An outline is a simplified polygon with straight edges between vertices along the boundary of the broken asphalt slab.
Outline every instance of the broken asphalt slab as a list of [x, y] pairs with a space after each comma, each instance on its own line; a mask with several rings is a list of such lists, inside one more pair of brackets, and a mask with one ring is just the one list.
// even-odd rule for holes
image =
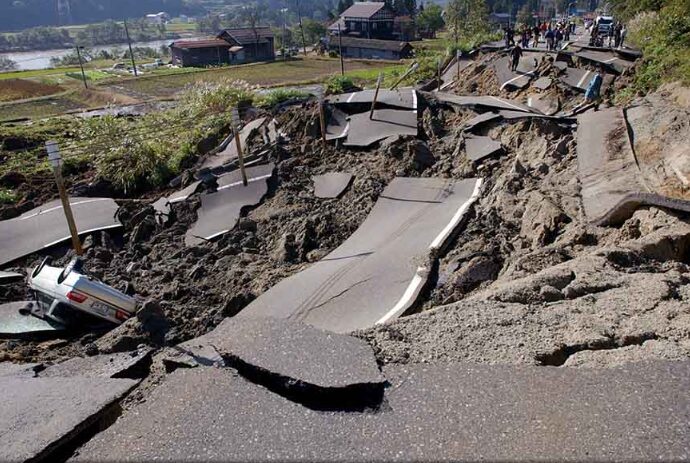
[[32, 301], [21, 301], [3, 304], [0, 304], [0, 338], [47, 337], [55, 337], [59, 336], [66, 330], [65, 326], [56, 322], [35, 317], [29, 313], [31, 305], [36, 303]]
[[349, 116], [349, 121], [346, 139], [343, 146], [358, 147], [367, 147], [376, 142], [395, 135], [411, 136], [416, 137], [418, 134], [418, 116], [416, 110], [402, 110], [376, 109], [371, 119], [369, 111], [362, 113]]
[[235, 368], [243, 376], [295, 401], [315, 409], [362, 410], [378, 407], [382, 398], [385, 379], [380, 372], [371, 348], [366, 342], [351, 336], [322, 331], [304, 324], [284, 319], [262, 318], [251, 319], [227, 318], [211, 332], [186, 344], [193, 343], [198, 346], [209, 345], [224, 358], [225, 365]]
[[557, 96], [549, 94], [533, 94], [529, 95], [527, 101], [529, 106], [533, 108], [541, 113], [545, 115], [552, 116], [559, 112], [560, 107], [560, 103]]
[[486, 113], [480, 114], [469, 120], [464, 123], [463, 130], [464, 131], [470, 132], [479, 127], [489, 122], [490, 122], [502, 119], [500, 114], [492, 112], [484, 112]]
[[[402, 89], [396, 90], [380, 89], [377, 98], [377, 108], [384, 107], [388, 107], [394, 109], [413, 110], [417, 110], [417, 95], [415, 89]], [[330, 96], [325, 101], [342, 109], [346, 109], [350, 106], [355, 105], [371, 105], [374, 99], [375, 94], [375, 90], [367, 90]]]
[[584, 369], [462, 364], [390, 366], [383, 370], [391, 385], [385, 392], [386, 409], [375, 413], [316, 412], [222, 368], [179, 369], [165, 378], [146, 401], [123, 415], [115, 424], [93, 438], [78, 451], [75, 461], [223, 460], [230, 461], [278, 460], [303, 461], [509, 461], [597, 461], [686, 460], [690, 443], [686, 427], [690, 417], [690, 367], [688, 362], [660, 362], [607, 369]]
[[485, 158], [499, 154], [503, 151], [502, 148], [501, 143], [493, 140], [489, 137], [485, 136], [465, 136], [465, 151], [468, 158], [474, 162], [478, 162]]
[[[569, 68], [571, 67], [565, 69], [564, 74], [559, 77], [560, 81], [569, 86], [582, 91], [585, 91], [591, 80], [595, 74], [595, 72], [579, 68]], [[602, 84], [602, 93], [613, 83], [614, 76], [610, 74], [604, 74]]]
[[525, 54], [520, 60], [516, 71], [512, 71], [510, 67], [510, 57], [504, 57], [494, 62], [493, 66], [499, 86], [501, 90], [508, 89], [523, 89], [528, 86], [531, 80], [535, 75], [536, 69], [539, 61], [532, 55]]
[[275, 167], [271, 164], [266, 166], [259, 166], [246, 169], [246, 173], [249, 180], [247, 187], [243, 185], [241, 177], [237, 178], [239, 174], [232, 173], [218, 179], [219, 186], [217, 192], [201, 195], [201, 206], [197, 212], [198, 217], [196, 222], [188, 231], [185, 237], [186, 246], [194, 246], [213, 239], [233, 229], [239, 219], [243, 208], [258, 205], [268, 191], [268, 178]]
[[578, 168], [582, 189], [581, 193], [585, 214], [589, 221], [601, 226], [618, 224], [630, 218], [637, 208], [644, 205], [650, 205], [690, 212], [690, 202], [666, 197], [651, 191], [645, 183], [637, 165], [628, 134], [623, 114], [620, 109], [613, 108], [594, 112], [588, 112], [578, 116], [577, 143]]
[[9, 362], [0, 362], [0, 377], [5, 377], [9, 376], [14, 377], [27, 377], [32, 378], [36, 376], [37, 371], [44, 367], [39, 363], [33, 363], [17, 364]]
[[580, 59], [581, 59], [601, 65], [609, 67], [618, 73], [621, 73], [634, 66], [634, 61], [630, 61], [619, 57], [617, 55], [610, 51], [581, 50], [574, 55]]
[[68, 446], [82, 433], [99, 424], [102, 419], [109, 419], [118, 401], [135, 386], [137, 382], [125, 379], [83, 378], [33, 378], [8, 376], [0, 378], [0, 388], [3, 392], [3, 399], [0, 403], [0, 434], [3, 440], [0, 450], [0, 461], [29, 461], [50, 460], [52, 455], [63, 450], [63, 446]]
[[332, 172], [321, 175], [313, 176], [312, 178], [314, 182], [314, 193], [316, 197], [326, 199], [338, 198], [348, 187], [353, 179], [353, 174], [345, 173]]
[[497, 97], [491, 96], [462, 96], [444, 92], [436, 92], [432, 94], [441, 102], [455, 105], [463, 107], [478, 107], [493, 110], [501, 110], [520, 111], [529, 113], [534, 112], [534, 110], [518, 102]]
[[546, 90], [552, 85], [553, 81], [551, 78], [547, 77], [540, 77], [532, 83], [532, 87], [533, 87], [539, 90], [544, 91]]
[[338, 332], [347, 332], [372, 326], [396, 318], [413, 306], [424, 286], [429, 272], [429, 256], [444, 245], [461, 224], [467, 210], [479, 195], [481, 179], [468, 179], [457, 181], [438, 178], [395, 178], [386, 188], [365, 221], [348, 240], [320, 261], [303, 271], [280, 282], [251, 303], [236, 316], [255, 318], [271, 317], [298, 320], [322, 329]]
[[[206, 168], [212, 169], [222, 166], [231, 162], [238, 158], [237, 147], [234, 138], [231, 138], [223, 150], [205, 160], [200, 167], [201, 169]], [[254, 132], [260, 128], [265, 123], [266, 119], [265, 117], [261, 117], [248, 122], [240, 131], [240, 143], [243, 151], [247, 154], [246, 151], [247, 142]]]
[[38, 377], [90, 377], [113, 378], [128, 378], [132, 379], [145, 377], [152, 351], [149, 347], [137, 351], [87, 357], [75, 357], [60, 363], [49, 366], [37, 374]]
[[326, 137], [327, 141], [343, 138], [347, 136], [349, 129], [348, 115], [344, 112], [334, 107], [329, 107], [330, 116], [326, 130]]
[[[62, 206], [60, 201], [53, 201], [27, 212], [16, 218], [0, 222], [0, 265], [4, 264], [70, 239], [70, 234]], [[116, 217], [118, 206], [112, 198], [69, 198], [79, 235], [95, 231], [122, 227]]]

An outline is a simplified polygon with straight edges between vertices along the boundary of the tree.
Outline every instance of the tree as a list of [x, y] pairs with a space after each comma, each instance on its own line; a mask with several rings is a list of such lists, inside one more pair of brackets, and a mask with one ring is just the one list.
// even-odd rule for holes
[[303, 22], [303, 26], [305, 37], [306, 42], [312, 44], [316, 43], [320, 39], [326, 35], [327, 29], [325, 25], [317, 21], [310, 19], [304, 19]]
[[488, 12], [487, 6], [484, 0], [450, 0], [447, 5], [445, 22], [455, 41], [463, 37], [470, 37], [488, 30], [487, 16]]
[[0, 71], [6, 71], [13, 70], [17, 68], [17, 66], [16, 62], [6, 57], [2, 56], [0, 56]]
[[434, 38], [437, 31], [444, 27], [444, 21], [442, 15], [442, 9], [440, 6], [430, 2], [424, 9], [421, 9], [417, 17], [417, 23], [418, 29], [422, 36]]
[[532, 21], [532, 12], [530, 9], [529, 4], [525, 3], [519, 11], [516, 18], [516, 23], [523, 25], [530, 25]]

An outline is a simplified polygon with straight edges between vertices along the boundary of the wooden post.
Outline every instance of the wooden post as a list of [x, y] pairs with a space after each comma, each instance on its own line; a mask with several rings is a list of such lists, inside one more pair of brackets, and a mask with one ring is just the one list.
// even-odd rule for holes
[[439, 58], [437, 62], [437, 91], [440, 91], [441, 87], [441, 68], [442, 62], [440, 58]]
[[232, 109], [232, 118], [234, 135], [238, 156], [238, 160], [242, 178], [243, 185], [246, 186], [248, 185], [248, 181], [245, 169], [242, 149], [240, 137], [240, 130], [239, 128], [240, 124], [239, 113], [236, 107]]
[[321, 89], [318, 96], [318, 100], [320, 120], [320, 125], [322, 137], [322, 141], [325, 147], [327, 144], [326, 132], [327, 132], [325, 116], [325, 105], [324, 100], [323, 89]]
[[64, 184], [61, 172], [62, 161], [57, 142], [53, 141], [46, 141], [46, 149], [48, 153], [49, 160], [52, 166], [59, 194], [70, 233], [73, 247], [77, 256], [83, 255], [83, 251], [69, 200]]
[[343, 76], [345, 75], [344, 68], [344, 61], [342, 49], [342, 35], [341, 30], [340, 23], [338, 20], [338, 30], [339, 50], [341, 69], [341, 75]]
[[83, 65], [80, 49], [81, 47], [77, 45], [76, 48], [77, 53], [82, 77], [83, 83], [86, 89], [88, 89], [87, 81]]
[[459, 66], [460, 60], [461, 54], [462, 54], [460, 50], [456, 50], [456, 59], [457, 79], [458, 83], [460, 80], [460, 64]]
[[127, 22], [125, 18], [124, 22], [124, 26], [127, 40], [132, 64], [135, 78], [136, 77], [138, 77], [138, 73], [135, 60], [133, 53], [130, 36], [128, 30]]
[[371, 107], [370, 114], [369, 116], [370, 120], [373, 119], [374, 112], [379, 92], [383, 77], [383, 73], [379, 73], [379, 75], [377, 81], [376, 88], [374, 96]]
[[408, 69], [390, 88], [390, 90], [394, 90], [407, 76], [418, 69], [419, 65], [416, 61]]

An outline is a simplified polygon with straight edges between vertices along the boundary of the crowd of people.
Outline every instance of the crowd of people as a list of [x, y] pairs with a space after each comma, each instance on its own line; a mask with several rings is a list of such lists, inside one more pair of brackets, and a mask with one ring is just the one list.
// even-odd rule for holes
[[563, 41], [569, 41], [571, 35], [576, 31], [576, 24], [572, 21], [565, 21], [554, 23], [545, 21], [532, 27], [525, 25], [516, 30], [508, 26], [504, 28], [504, 36], [506, 47], [519, 45], [522, 49], [531, 47], [537, 48], [543, 39], [546, 44], [548, 50], [559, 50]]
[[603, 32], [596, 21], [586, 22], [585, 26], [590, 34], [590, 39], [589, 43], [591, 46], [620, 48], [624, 46], [625, 39], [627, 34], [627, 29], [625, 25], [620, 22], [615, 22]]

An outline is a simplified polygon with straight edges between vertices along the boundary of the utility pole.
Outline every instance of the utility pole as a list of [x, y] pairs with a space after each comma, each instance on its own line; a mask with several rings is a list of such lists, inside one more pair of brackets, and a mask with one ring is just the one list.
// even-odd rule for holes
[[77, 256], [81, 256], [83, 252], [76, 225], [67, 193], [64, 184], [61, 171], [62, 164], [62, 160], [57, 142], [53, 141], [46, 141], [46, 148], [49, 160], [52, 166], [59, 194], [70, 233], [73, 247]]
[[341, 69], [341, 75], [343, 76], [345, 75], [344, 68], [344, 62], [342, 50], [342, 37], [340, 23], [338, 20], [338, 30], [339, 50]]
[[242, 178], [243, 185], [246, 186], [248, 185], [248, 181], [245, 169], [244, 162], [243, 154], [240, 137], [240, 122], [239, 113], [237, 107], [234, 107], [231, 112], [234, 135], [236, 145], [236, 149], [238, 154], [238, 160]]
[[77, 45], [76, 48], [77, 53], [83, 82], [86, 89], [88, 89], [88, 86], [86, 77], [84, 69], [80, 49], [84, 47]]
[[125, 18], [124, 22], [124, 26], [130, 54], [132, 64], [135, 78], [136, 77], [138, 77], [138, 73], [134, 56], [132, 48], [130, 36], [128, 30], [127, 22]]
[[303, 53], [306, 58], [307, 55], [306, 44], [305, 37], [302, 20], [300, 6], [299, 0], [297, 0], [297, 9], [299, 25], [301, 33], [302, 42], [303, 48]]
[[287, 44], [286, 26], [287, 20], [287, 14], [288, 8], [284, 8], [280, 10], [283, 14], [283, 30], [282, 39], [283, 59], [287, 61], [287, 55], [288, 51]]
[[375, 107], [377, 100], [380, 88], [383, 78], [383, 74], [379, 73], [377, 81], [375, 93], [372, 102], [369, 118], [371, 120], [373, 119]]

